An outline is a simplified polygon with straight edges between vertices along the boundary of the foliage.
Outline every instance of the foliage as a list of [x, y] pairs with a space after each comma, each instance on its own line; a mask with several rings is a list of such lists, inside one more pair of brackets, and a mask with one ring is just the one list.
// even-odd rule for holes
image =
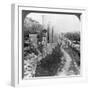
[[44, 27], [40, 24], [38, 24], [40, 23], [36, 21], [31, 19], [31, 18], [26, 17], [24, 21], [24, 31], [27, 31], [25, 32], [29, 31], [29, 33], [32, 33], [30, 34], [35, 33], [36, 33], [40, 32], [43, 28]]
[[76, 32], [70, 33], [69, 32], [64, 35], [64, 36], [70, 40], [71, 40], [74, 41], [72, 40], [80, 41], [80, 32]]
[[36, 78], [38, 76], [54, 76], [57, 72], [58, 67], [60, 67], [61, 59], [61, 58], [63, 55], [60, 49], [60, 46], [58, 45], [53, 49], [52, 54], [48, 54], [46, 57], [41, 60], [39, 65], [37, 66], [36, 71], [36, 76], [35, 74]]

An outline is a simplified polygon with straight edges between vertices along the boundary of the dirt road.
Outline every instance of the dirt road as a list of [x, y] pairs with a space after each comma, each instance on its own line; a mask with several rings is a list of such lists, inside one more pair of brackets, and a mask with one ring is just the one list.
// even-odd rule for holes
[[68, 53], [62, 48], [61, 49], [62, 53], [63, 52], [64, 57], [66, 61], [63, 68], [61, 72], [58, 72], [58, 75], [61, 76], [66, 76], [68, 72], [72, 59]]

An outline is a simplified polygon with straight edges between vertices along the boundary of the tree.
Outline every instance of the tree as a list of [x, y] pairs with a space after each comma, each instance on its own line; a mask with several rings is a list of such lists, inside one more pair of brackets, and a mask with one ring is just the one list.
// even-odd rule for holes
[[38, 32], [42, 31], [43, 27], [40, 23], [39, 25], [39, 22], [36, 21], [31, 19], [31, 18], [26, 17], [24, 21], [24, 31], [29, 31], [29, 33], [34, 34], [34, 33], [38, 33]]

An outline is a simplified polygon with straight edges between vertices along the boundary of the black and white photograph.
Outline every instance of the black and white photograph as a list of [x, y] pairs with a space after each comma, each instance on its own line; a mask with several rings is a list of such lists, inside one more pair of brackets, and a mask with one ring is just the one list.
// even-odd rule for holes
[[56, 12], [50, 12], [38, 11], [22, 10], [22, 28], [23, 36], [22, 34], [23, 41], [22, 46], [23, 44], [23, 54], [22, 63], [23, 61], [22, 70], [22, 78], [26, 80], [27, 80], [34, 77], [51, 77], [55, 76], [60, 77], [65, 77], [76, 76], [80, 75], [81, 64], [80, 55], [80, 42], [81, 38], [80, 34], [81, 24], [81, 17], [80, 19], [81, 13], [74, 13]]

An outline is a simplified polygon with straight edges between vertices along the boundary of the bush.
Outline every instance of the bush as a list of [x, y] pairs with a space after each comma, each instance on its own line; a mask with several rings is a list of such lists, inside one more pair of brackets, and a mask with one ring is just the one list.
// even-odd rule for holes
[[58, 68], [60, 67], [61, 59], [62, 55], [63, 55], [60, 49], [60, 46], [58, 45], [53, 49], [52, 54], [48, 54], [46, 57], [41, 60], [39, 65], [37, 67], [35, 76], [37, 77], [38, 76], [54, 76], [57, 72]]
[[69, 33], [69, 32], [64, 35], [64, 36], [70, 40], [75, 41], [73, 40], [77, 41], [80, 41], [80, 32]]

